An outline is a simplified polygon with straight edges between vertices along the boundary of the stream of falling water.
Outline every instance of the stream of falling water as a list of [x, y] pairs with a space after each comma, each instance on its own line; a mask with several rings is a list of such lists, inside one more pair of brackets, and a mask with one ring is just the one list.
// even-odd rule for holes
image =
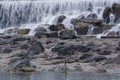
[[[111, 6], [114, 2], [120, 3], [120, 0], [1, 0], [0, 3], [0, 27], [3, 28], [7, 28], [11, 26], [12, 27], [22, 26], [22, 27], [28, 26], [32, 29], [33, 28], [34, 30], [35, 26], [26, 25], [29, 24], [36, 24], [38, 26], [37, 24], [46, 24], [47, 25], [56, 24], [56, 22], [59, 16], [61, 15], [65, 15], [67, 17], [63, 22], [66, 28], [70, 29], [73, 26], [70, 24], [70, 20], [73, 18], [79, 18], [81, 16], [87, 17], [89, 14], [94, 13], [98, 16], [99, 19], [102, 19], [102, 15], [103, 11], [106, 6]], [[23, 25], [24, 23], [24, 26]]]

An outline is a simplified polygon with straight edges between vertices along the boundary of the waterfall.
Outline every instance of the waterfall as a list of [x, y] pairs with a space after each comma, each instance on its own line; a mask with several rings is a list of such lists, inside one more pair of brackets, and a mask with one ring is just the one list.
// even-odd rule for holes
[[107, 6], [111, 6], [114, 2], [120, 2], [120, 0], [1, 0], [0, 3], [0, 28], [5, 28], [10, 26], [14, 27], [15, 26], [20, 26], [22, 24], [33, 23], [50, 24], [55, 24], [58, 16], [62, 14], [67, 16], [67, 18], [64, 22], [64, 24], [69, 23], [70, 18], [75, 17], [77, 17], [81, 15], [82, 14], [86, 15], [87, 12], [87, 14], [93, 12], [97, 14], [100, 19], [101, 17], [101, 12], [98, 12], [98, 10], [103, 8]]

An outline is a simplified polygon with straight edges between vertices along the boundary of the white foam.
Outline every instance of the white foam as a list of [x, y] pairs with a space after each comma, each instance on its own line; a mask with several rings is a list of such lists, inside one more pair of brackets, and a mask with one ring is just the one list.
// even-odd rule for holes
[[[0, 5], [2, 5], [0, 10], [3, 10], [1, 11], [0, 12], [0, 13], [2, 17], [2, 21], [0, 21], [0, 26], [3, 27], [7, 27], [11, 24], [12, 26], [17, 24], [28, 23], [35, 22], [39, 23], [41, 22], [47, 24], [52, 23], [52, 19], [53, 21], [55, 17], [57, 15], [63, 14], [68, 15], [72, 14], [70, 15], [80, 14], [85, 11], [89, 8], [93, 6], [94, 8], [93, 12], [97, 13], [97, 8], [101, 7], [110, 6], [115, 2], [120, 2], [120, 0], [109, 0], [111, 1], [107, 0], [33, 0], [35, 1], [27, 0], [21, 0], [17, 1], [19, 0], [14, 1], [8, 0], [3, 0], [5, 1], [0, 1]], [[99, 18], [101, 18], [101, 14], [99, 15], [98, 13]], [[6, 20], [7, 18], [7, 22]]]
[[[67, 29], [69, 29], [73, 28], [73, 25], [69, 23], [72, 18], [78, 18], [82, 15], [86, 17], [91, 13], [93, 13], [97, 14], [98, 18], [101, 19], [102, 19], [102, 15], [103, 11], [106, 6], [110, 6], [115, 2], [120, 3], [120, 0], [13, 0], [1, 0], [0, 3], [0, 19], [1, 17], [0, 23], [0, 27], [5, 28], [11, 26], [21, 26], [23, 24], [29, 24], [25, 26], [29, 26], [31, 25], [28, 25], [32, 23], [37, 25], [38, 24], [56, 24], [58, 16], [61, 15], [65, 15], [67, 17], [63, 22], [63, 23]], [[91, 10], [93, 6], [93, 10], [92, 12], [88, 11], [87, 10], [91, 7]], [[32, 25], [31, 27], [33, 28]], [[35, 25], [34, 26], [35, 28]]]

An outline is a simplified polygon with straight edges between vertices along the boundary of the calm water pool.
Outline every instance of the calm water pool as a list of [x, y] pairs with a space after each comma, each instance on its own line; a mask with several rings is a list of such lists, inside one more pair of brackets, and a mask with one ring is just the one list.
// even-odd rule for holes
[[18, 74], [6, 73], [0, 72], [0, 80], [120, 80], [120, 74], [102, 74], [88, 73], [83, 73], [73, 72], [69, 72], [66, 76], [64, 73], [56, 72], [37, 72], [30, 74]]

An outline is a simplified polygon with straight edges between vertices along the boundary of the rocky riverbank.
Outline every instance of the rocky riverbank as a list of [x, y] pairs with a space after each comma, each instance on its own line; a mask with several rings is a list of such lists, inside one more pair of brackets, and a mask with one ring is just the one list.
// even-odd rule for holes
[[[1, 71], [10, 72], [24, 72], [43, 71], [66, 71], [64, 70], [73, 71], [78, 71], [82, 72], [86, 71], [93, 72], [108, 72], [111, 70], [119, 70], [120, 68], [120, 61], [119, 63], [120, 57], [120, 53], [119, 55], [120, 49], [120, 42], [118, 38], [102, 39], [98, 39], [93, 37], [81, 36], [77, 36], [76, 39], [63, 39], [65, 40], [58, 38], [39, 38], [31, 36], [27, 36], [13, 35], [12, 36], [8, 35], [1, 35], [0, 38], [0, 69]], [[65, 57], [66, 59], [66, 66], [65, 63]]]
[[[120, 49], [120, 39], [119, 41], [120, 33], [119, 25], [120, 19], [120, 4], [116, 3], [115, 3], [110, 7], [106, 7], [102, 14], [103, 18], [104, 19], [99, 19], [97, 14], [93, 13], [90, 11], [89, 15], [82, 15], [78, 17], [74, 18], [71, 18], [68, 25], [64, 23], [64, 20], [67, 20], [67, 16], [63, 15], [59, 15], [56, 20], [56, 24], [50, 25], [49, 24], [39, 25], [36, 27], [33, 26], [34, 29], [30, 29], [33, 27], [27, 28], [29, 27], [17, 28], [5, 29], [0, 35], [0, 69], [1, 71], [10, 72], [23, 72], [46, 71], [77, 71], [82, 72], [86, 71], [91, 72], [98, 72], [102, 73], [114, 71], [119, 73], [120, 67], [120, 53], [119, 55]], [[94, 36], [105, 32], [104, 36], [100, 39], [95, 38]], [[32, 34], [31, 36], [28, 34]], [[117, 25], [119, 26], [114, 26]]]

